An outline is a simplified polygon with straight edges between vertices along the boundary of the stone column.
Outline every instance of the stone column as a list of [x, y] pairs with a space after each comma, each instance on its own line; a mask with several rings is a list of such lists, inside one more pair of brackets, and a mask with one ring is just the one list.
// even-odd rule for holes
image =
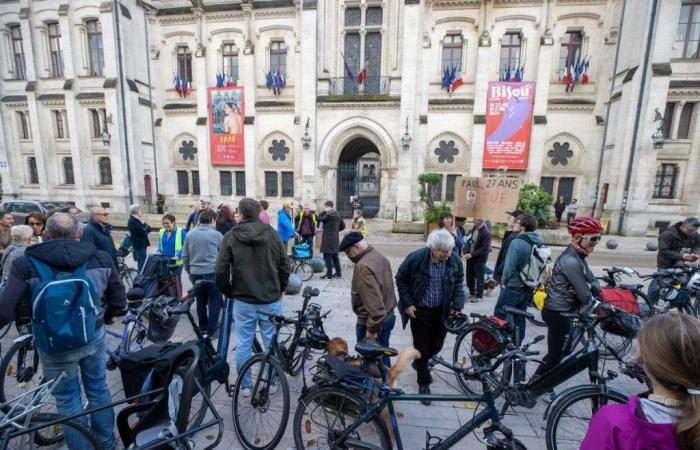
[[[670, 124], [669, 133], [668, 139], [678, 139], [678, 127], [681, 114], [683, 108], [687, 101], [681, 101], [676, 103], [675, 107], [673, 111], [672, 117], [668, 118], [663, 118], [666, 120], [670, 120]], [[661, 110], [661, 108], [658, 109]]]
[[254, 15], [252, 11], [252, 5], [245, 2], [242, 6], [246, 23], [245, 42], [245, 47], [243, 51], [242, 63], [243, 71], [242, 75], [244, 90], [245, 113], [244, 126], [245, 158], [246, 186], [246, 197], [258, 198], [257, 185], [258, 172], [257, 163], [257, 155], [254, 120], [255, 118], [255, 108], [257, 81], [256, 76], [254, 30], [255, 30]]
[[533, 115], [532, 135], [531, 135], [527, 170], [526, 177], [527, 182], [538, 184], [541, 176], [544, 156], [546, 152], [545, 146], [547, 122], [547, 110], [553, 48], [554, 41], [548, 29], [540, 39], [540, 46], [538, 56], [537, 70], [535, 77], [536, 82]]
[[469, 176], [478, 176], [482, 175], [484, 146], [485, 140], [485, 124], [486, 100], [489, 78], [489, 72], [486, 68], [490, 67], [491, 45], [491, 39], [486, 27], [479, 38], [476, 65], [485, 69], [476, 71], [474, 90], [473, 121], [474, 120], [471, 145], [471, 158], [469, 170]]
[[[298, 32], [301, 33], [301, 64], [297, 65], [295, 86], [297, 102], [300, 106], [298, 114], [299, 118], [298, 138], [293, 147], [302, 150], [298, 153], [301, 157], [301, 175], [302, 201], [304, 205], [317, 202], [318, 196], [315, 187], [316, 162], [319, 156], [320, 144], [318, 140], [316, 107], [317, 89], [317, 26], [318, 16], [316, 6], [316, 1], [302, 0], [303, 4]], [[301, 139], [305, 132], [307, 121], [309, 125], [308, 132], [311, 138], [311, 144], [308, 150], [304, 150]]]
[[[194, 11], [198, 21], [197, 44], [194, 61], [194, 84], [193, 89], [196, 93], [197, 114], [196, 125], [197, 147], [198, 151], [197, 155], [199, 171], [200, 195], [210, 197], [216, 193], [220, 194], [219, 187], [212, 184], [218, 182], [218, 177], [214, 176], [215, 171], [211, 164], [209, 139], [208, 106], [207, 90], [209, 75], [207, 69], [207, 48], [205, 45], [205, 40], [201, 34], [201, 29], [203, 18], [202, 10], [197, 7]], [[210, 57], [214, 58], [216, 54], [212, 53]]]

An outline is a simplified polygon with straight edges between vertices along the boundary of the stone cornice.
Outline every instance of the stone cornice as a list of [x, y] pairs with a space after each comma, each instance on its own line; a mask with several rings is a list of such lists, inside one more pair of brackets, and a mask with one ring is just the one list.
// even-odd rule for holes
[[400, 107], [400, 100], [394, 101], [370, 102], [325, 102], [319, 99], [318, 103], [318, 107], [324, 109], [395, 109]]
[[280, 9], [254, 9], [255, 18], [280, 17], [296, 17], [296, 12], [294, 8], [282, 8]]
[[161, 25], [174, 25], [191, 24], [195, 24], [196, 20], [194, 16], [187, 16], [181, 15], [179, 16], [175, 16], [159, 17], [159, 21]]
[[10, 109], [25, 109], [28, 107], [28, 103], [26, 101], [24, 102], [9, 102], [5, 103], [5, 106]]
[[85, 99], [78, 99], [80, 106], [105, 106], [104, 98], [87, 98]]
[[[220, 13], [206, 14], [204, 19], [208, 22], [218, 22], [239, 21], [244, 21], [244, 14], [241, 12], [227, 12], [225, 13]], [[217, 30], [213, 30], [216, 32]]]
[[431, 0], [433, 1], [427, 0], [430, 4], [434, 10], [447, 10], [457, 8], [479, 8], [482, 0]]
[[602, 22], [602, 17], [598, 14], [586, 12], [575, 12], [561, 15], [557, 17], [557, 21], [560, 21], [568, 19], [575, 19], [582, 18], [594, 20], [601, 24]]
[[670, 88], [668, 94], [668, 99], [679, 100], [696, 100], [700, 99], [700, 89], [678, 89]]
[[494, 20], [496, 23], [504, 21], [508, 21], [521, 20], [530, 21], [537, 24], [539, 20], [535, 16], [523, 14], [514, 14], [512, 15], [508, 15], [496, 17]]
[[547, 111], [550, 112], [593, 112], [594, 110], [595, 104], [548, 104]]

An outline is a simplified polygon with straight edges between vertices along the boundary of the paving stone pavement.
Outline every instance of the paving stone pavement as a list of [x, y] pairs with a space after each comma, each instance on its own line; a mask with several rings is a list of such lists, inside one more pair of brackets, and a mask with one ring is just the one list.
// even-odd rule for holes
[[[424, 447], [426, 428], [433, 435], [445, 437], [474, 416], [476, 406], [468, 401], [456, 404], [434, 402], [432, 406], [424, 406], [415, 402], [399, 404], [397, 408], [404, 415], [398, 419], [405, 450], [420, 449]], [[355, 319], [350, 306], [350, 285], [352, 273], [352, 263], [341, 256], [341, 262], [344, 270], [342, 279], [320, 280], [318, 273], [306, 284], [320, 289], [320, 296], [313, 300], [321, 305], [324, 311], [328, 309], [333, 311], [324, 323], [328, 336], [343, 336], [353, 348], [355, 341]], [[531, 409], [518, 408], [515, 413], [509, 413], [503, 421], [530, 450], [545, 449], [544, 424], [542, 417], [547, 404], [539, 400], [536, 407]], [[223, 419], [224, 433], [218, 449], [241, 449], [233, 428], [231, 401], [224, 389], [215, 384], [212, 399]], [[292, 429], [292, 419], [302, 384], [301, 377], [288, 377], [291, 394], [290, 417], [284, 438], [277, 448], [282, 449], [294, 448]], [[442, 393], [456, 393], [457, 384], [453, 374], [437, 373], [431, 391]], [[398, 319], [391, 338], [391, 345], [400, 349], [410, 345], [412, 341], [409, 327], [403, 330]], [[467, 303], [464, 312], [492, 313], [497, 296], [497, 292], [477, 304]], [[643, 390], [643, 386], [621, 375], [610, 384], [627, 393], [635, 393]], [[110, 389], [115, 399], [124, 398], [120, 375], [117, 369], [107, 373]], [[399, 386], [408, 392], [417, 392], [415, 372], [410, 368], [399, 377]], [[484, 448], [482, 431], [477, 430], [462, 441], [455, 448]], [[184, 341], [194, 338], [189, 322], [183, 318], [179, 323], [172, 341]], [[290, 313], [301, 307], [302, 299], [300, 295], [283, 297], [284, 313]], [[204, 430], [196, 439], [198, 448], [203, 448], [215, 438], [216, 430]], [[442, 354], [446, 359], [451, 360], [454, 336], [448, 334]], [[546, 329], [528, 324], [526, 342], [539, 334], [546, 334]], [[584, 372], [568, 382], [565, 387], [588, 382]], [[229, 357], [231, 368], [230, 382], [235, 382], [237, 376], [232, 352]], [[11, 332], [2, 342], [2, 348], [8, 349], [14, 336]], [[390, 257], [395, 272], [404, 259], [399, 257]], [[532, 347], [546, 354], [546, 345], [544, 340]], [[117, 346], [116, 340], [108, 337], [108, 346]], [[416, 240], [405, 245], [418, 246]], [[617, 366], [609, 365], [609, 369], [617, 370]], [[602, 267], [593, 267], [599, 274]], [[189, 287], [189, 281], [185, 279], [185, 288]], [[235, 345], [232, 336], [231, 347]]]

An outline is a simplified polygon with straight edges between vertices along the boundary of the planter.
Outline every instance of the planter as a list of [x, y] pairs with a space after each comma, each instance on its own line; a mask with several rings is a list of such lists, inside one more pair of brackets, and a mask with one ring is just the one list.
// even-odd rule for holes
[[570, 240], [570, 236], [565, 228], [559, 229], [538, 229], [537, 231], [542, 237], [545, 245], [552, 246], [565, 246], [569, 244]]
[[437, 222], [428, 222], [424, 224], [424, 235], [427, 239], [427, 237], [432, 231], [437, 230], [439, 226]]
[[424, 223], [420, 222], [393, 222], [392, 227], [392, 233], [418, 234], [423, 234], [425, 230]]

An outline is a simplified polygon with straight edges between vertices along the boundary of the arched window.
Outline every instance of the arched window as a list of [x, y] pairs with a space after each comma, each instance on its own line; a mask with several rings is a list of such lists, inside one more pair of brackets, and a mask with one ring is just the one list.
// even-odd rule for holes
[[575, 65], [576, 61], [581, 58], [581, 54], [583, 38], [583, 35], [581, 31], [569, 31], [563, 35], [560, 50], [560, 59], [559, 68], [564, 69], [569, 66]]
[[28, 163], [29, 183], [32, 184], [39, 184], [38, 170], [37, 166], [37, 162], [35, 157], [29, 157], [28, 159]]
[[101, 23], [97, 20], [86, 20], [90, 68], [90, 75], [95, 76], [102, 76], [104, 69], [104, 56]]
[[182, 81], [184, 82], [193, 81], [192, 72], [192, 54], [189, 48], [185, 45], [177, 46], [177, 63], [178, 73]]
[[235, 45], [230, 43], [222, 44], [222, 61], [223, 63], [222, 72], [228, 76], [235, 83], [237, 83], [239, 78], [239, 67], [238, 50]]
[[75, 182], [72, 157], [63, 158], [63, 164], [64, 184], [69, 185], [74, 185]]
[[499, 72], [502, 73], [509, 69], [514, 70], [521, 67], [520, 60], [521, 47], [522, 43], [520, 33], [516, 32], [508, 32], [503, 37], [500, 51]]
[[286, 74], [287, 64], [287, 49], [286, 44], [282, 41], [272, 41], [270, 48], [270, 70], [274, 72], [278, 71], [282, 74], [284, 78], [287, 78], [287, 72]]
[[112, 181], [111, 162], [109, 157], [101, 157], [98, 159], [99, 177], [99, 185], [111, 185]]
[[451, 70], [454, 68], [461, 71], [463, 40], [461, 35], [457, 34], [447, 34], [443, 40], [442, 61], [442, 69], [443, 71], [447, 69]]

